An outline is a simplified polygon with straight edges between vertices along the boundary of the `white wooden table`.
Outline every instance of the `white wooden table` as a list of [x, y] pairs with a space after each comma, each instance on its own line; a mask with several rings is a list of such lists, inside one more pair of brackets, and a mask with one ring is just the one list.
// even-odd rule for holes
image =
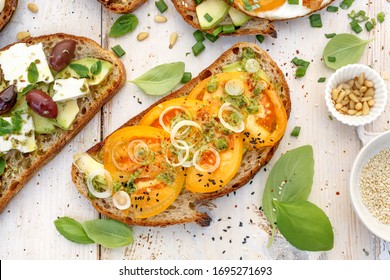
[[[361, 146], [355, 129], [329, 119], [324, 99], [324, 83], [316, 83], [321, 76], [329, 77], [333, 72], [325, 67], [321, 57], [326, 42], [325, 33], [336, 33], [351, 32], [346, 10], [340, 10], [336, 15], [322, 10], [323, 29], [311, 28], [307, 17], [276, 23], [278, 39], [267, 38], [260, 46], [268, 51], [284, 72], [291, 89], [292, 111], [286, 134], [272, 161], [250, 183], [233, 194], [219, 199], [206, 208], [214, 220], [209, 227], [204, 228], [193, 224], [162, 228], [134, 227], [135, 241], [131, 246], [113, 250], [93, 245], [81, 245], [70, 242], [58, 234], [53, 224], [56, 217], [68, 216], [80, 221], [98, 218], [98, 214], [84, 197], [79, 194], [71, 181], [70, 171], [73, 154], [78, 151], [84, 151], [100, 140], [101, 128], [106, 136], [127, 120], [157, 100], [142, 93], [132, 84], [128, 83], [60, 154], [38, 173], [11, 202], [0, 216], [0, 259], [334, 259], [389, 259], [390, 244], [380, 240], [371, 234], [358, 219], [351, 206], [348, 189], [349, 176], [352, 164]], [[118, 39], [109, 38], [107, 34], [112, 23], [118, 16], [105, 11], [96, 0], [73, 1], [69, 0], [20, 0], [18, 9], [11, 22], [0, 34], [0, 48], [15, 41], [17, 32], [28, 31], [34, 36], [58, 32], [63, 32], [90, 37], [107, 49], [119, 43], [127, 53], [122, 59], [125, 64], [129, 80], [136, 77], [158, 64], [182, 60], [194, 76], [206, 67], [235, 42], [244, 41], [258, 43], [254, 36], [231, 38], [221, 38], [215, 43], [206, 42], [206, 51], [197, 57], [187, 55], [195, 41], [192, 34], [194, 30], [183, 21], [170, 2], [166, 1], [169, 7], [164, 15], [168, 17], [168, 23], [156, 24], [153, 19], [158, 12], [153, 0], [147, 3], [135, 12], [140, 22], [135, 31]], [[306, 144], [313, 145], [315, 160], [315, 173], [313, 189], [310, 200], [320, 206], [330, 218], [335, 232], [334, 249], [328, 252], [311, 253], [298, 251], [279, 237], [270, 249], [266, 249], [267, 235], [263, 229], [267, 222], [259, 209], [263, 189], [270, 167], [281, 154], [291, 149]], [[370, 33], [364, 31], [358, 36], [362, 38], [375, 37], [360, 61], [385, 74], [390, 75], [390, 3], [385, 0], [378, 1], [359, 0], [351, 7], [357, 11], [363, 8], [371, 18], [381, 11], [386, 11], [387, 19]], [[294, 77], [295, 66], [290, 61], [296, 56], [311, 62], [307, 75], [299, 80]], [[390, 130], [390, 105], [385, 113], [367, 129], [374, 131]], [[179, 33], [179, 39], [172, 49], [168, 48], [170, 34], [175, 31]], [[143, 30], [151, 34], [143, 43], [136, 40], [136, 35]], [[297, 125], [302, 127], [299, 139], [289, 136], [290, 131]], [[26, 8], [29, 1], [38, 4], [39, 12], [35, 15]], [[336, 0], [336, 6], [342, 1]]]

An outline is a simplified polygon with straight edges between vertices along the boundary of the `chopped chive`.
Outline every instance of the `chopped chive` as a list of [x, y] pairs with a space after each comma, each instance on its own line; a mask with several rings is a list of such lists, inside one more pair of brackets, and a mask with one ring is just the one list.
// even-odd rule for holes
[[328, 33], [330, 34], [325, 34], [325, 37], [329, 39], [334, 37], [335, 35], [336, 37], [336, 33]]
[[310, 63], [311, 62], [306, 61], [302, 59], [300, 59], [296, 57], [292, 60], [292, 64], [293, 62], [296, 66], [300, 66], [307, 69]]
[[218, 26], [212, 33], [213, 36], [217, 36], [223, 31], [223, 27], [222, 26]]
[[368, 32], [374, 29], [374, 25], [369, 21], [368, 20], [365, 24], [366, 29]]
[[192, 50], [195, 56], [198, 56], [205, 48], [204, 43], [203, 45], [202, 41], [200, 41], [196, 43], [192, 48]]
[[158, 9], [161, 13], [165, 12], [168, 8], [167, 4], [163, 1], [165, 0], [160, 0], [156, 2], [155, 3], [155, 4]]
[[318, 81], [318, 83], [324, 83], [326, 80], [326, 78], [324, 77], [320, 77]]
[[202, 41], [206, 40], [205, 39], [204, 35], [203, 35], [202, 31], [198, 30], [197, 29], [194, 33], [193, 31], [193, 35], [197, 42]]
[[336, 6], [328, 6], [326, 10], [326, 11], [331, 12], [333, 13], [338, 12], [339, 8]]
[[295, 75], [296, 77], [301, 78], [301, 77], [305, 76], [307, 68], [302, 67], [298, 67], [300, 68], [297, 68]]
[[319, 14], [312, 14], [311, 16], [310, 14], [310, 18], [309, 16], [311, 26], [315, 28], [320, 28], [324, 25], [322, 25], [321, 15]]
[[377, 24], [376, 19], [374, 18], [372, 18], [371, 21], [374, 26], [378, 25]]
[[112, 50], [119, 59], [121, 57], [126, 53], [120, 45], [117, 45], [111, 48]]
[[204, 17], [208, 22], [212, 22], [213, 21], [213, 17], [208, 13], [207, 12], [204, 16]]
[[296, 137], [298, 137], [300, 133], [301, 127], [299, 126], [295, 126], [293, 130], [290, 135]]
[[329, 62], [336, 62], [336, 57], [330, 56], [327, 57], [327, 58]]
[[188, 82], [190, 81], [192, 77], [192, 73], [190, 72], [184, 72], [183, 76], [181, 80], [181, 84], [182, 82], [183, 84]]
[[222, 28], [222, 32], [226, 34], [229, 33], [234, 33], [236, 30], [234, 24], [229, 24], [231, 25], [223, 25]]
[[205, 35], [208, 40], [212, 42], [215, 42], [219, 37], [220, 36], [215, 36], [211, 34], [206, 33], [206, 35]]
[[256, 35], [256, 39], [261, 43], [264, 43], [262, 42], [266, 39], [265, 38], [263, 35], [259, 34], [260, 35]]
[[288, 0], [288, 4], [294, 5], [298, 5], [299, 4], [299, 0]]
[[384, 12], [380, 12], [379, 14], [378, 12], [377, 19], [380, 23], [384, 23], [383, 22], [385, 19], [385, 13]]
[[331, 120], [332, 122], [333, 118], [332, 115], [328, 115], [329, 120]]
[[355, 0], [343, 0], [340, 4], [340, 8], [345, 10], [350, 8], [351, 6]]
[[357, 33], [359, 33], [363, 30], [359, 23], [356, 21], [354, 20], [350, 22], [350, 25], [353, 30]]

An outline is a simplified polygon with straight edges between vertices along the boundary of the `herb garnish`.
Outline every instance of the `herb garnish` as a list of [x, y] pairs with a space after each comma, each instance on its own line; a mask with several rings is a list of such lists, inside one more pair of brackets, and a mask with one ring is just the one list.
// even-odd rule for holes
[[109, 36], [112, 37], [117, 37], [122, 36], [132, 31], [136, 28], [138, 24], [138, 20], [136, 16], [132, 14], [127, 14], [120, 16], [114, 23], [109, 32]]
[[0, 117], [0, 136], [1, 136], [13, 133], [18, 132], [21, 130], [22, 126], [22, 119], [20, 115], [20, 112], [15, 112], [11, 117], [11, 122], [6, 121], [6, 120]]
[[37, 82], [39, 77], [39, 73], [36, 64], [33, 62], [32, 61], [28, 68], [28, 79], [29, 83], [33, 84]]
[[86, 66], [81, 64], [71, 63], [69, 66], [71, 69], [75, 71], [80, 78], [85, 78], [89, 77], [89, 70]]

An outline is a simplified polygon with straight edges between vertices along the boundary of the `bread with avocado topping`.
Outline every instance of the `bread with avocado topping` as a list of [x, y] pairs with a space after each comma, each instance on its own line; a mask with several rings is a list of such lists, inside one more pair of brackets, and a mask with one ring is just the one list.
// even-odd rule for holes
[[0, 32], [9, 21], [14, 13], [16, 9], [18, 4], [18, 0], [5, 0], [5, 4], [3, 9], [0, 13]]
[[[74, 60], [88, 57], [92, 57], [110, 62], [113, 66], [113, 69], [100, 85], [90, 86], [90, 94], [78, 100], [78, 105], [80, 110], [71, 127], [67, 130], [56, 128], [54, 132], [50, 134], [37, 134], [35, 137], [37, 148], [35, 151], [28, 153], [23, 153], [18, 150], [13, 149], [5, 153], [3, 157], [6, 164], [4, 172], [0, 177], [0, 212], [4, 209], [9, 202], [23, 187], [30, 178], [42, 167], [58, 154], [81, 130], [100, 110], [102, 106], [112, 98], [120, 89], [124, 84], [126, 80], [126, 75], [124, 66], [120, 60], [110, 51], [105, 50], [94, 41], [88, 38], [59, 33], [55, 34], [29, 38], [22, 41], [28, 45], [43, 44], [43, 49], [47, 57], [49, 56], [52, 48], [59, 42], [63, 40], [72, 40], [77, 41]], [[8, 49], [18, 43], [14, 43], [3, 48], [0, 52]]]
[[[175, 224], [195, 222], [203, 226], [208, 226], [212, 220], [208, 214], [197, 209], [203, 203], [230, 193], [238, 189], [248, 183], [256, 174], [272, 157], [279, 144], [275, 142], [275, 145], [268, 147], [246, 151], [243, 157], [242, 163], [235, 177], [224, 187], [217, 191], [209, 193], [192, 193], [184, 188], [177, 199], [164, 211], [154, 216], [142, 219], [133, 219], [125, 215], [113, 205], [111, 198], [105, 199], [94, 199], [89, 196], [85, 174], [80, 171], [74, 164], [72, 167], [72, 179], [81, 194], [90, 200], [93, 206], [101, 213], [109, 217], [123, 222], [130, 225], [151, 226], [166, 226]], [[277, 92], [281, 99], [287, 113], [288, 117], [291, 109], [289, 89], [282, 72], [277, 65], [267, 53], [254, 44], [246, 43], [237, 43], [225, 52], [213, 63], [194, 78], [182, 87], [163, 98], [125, 123], [121, 128], [128, 126], [137, 125], [144, 116], [155, 106], [165, 101], [175, 98], [186, 96], [203, 80], [211, 76], [222, 72], [222, 67], [241, 60], [242, 54], [248, 47], [253, 51], [261, 67], [270, 78]], [[87, 152], [91, 157], [100, 162], [103, 162], [103, 148], [106, 141], [102, 141], [91, 148]]]

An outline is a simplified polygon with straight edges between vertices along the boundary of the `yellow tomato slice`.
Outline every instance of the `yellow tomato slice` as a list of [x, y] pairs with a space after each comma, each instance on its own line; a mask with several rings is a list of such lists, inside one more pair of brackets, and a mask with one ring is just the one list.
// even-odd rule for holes
[[[215, 75], [204, 80], [195, 87], [189, 95], [189, 98], [206, 101], [214, 106], [220, 107], [224, 102], [228, 102], [237, 107], [242, 111], [245, 116], [244, 142], [246, 147], [250, 149], [255, 148], [260, 148], [264, 146], [271, 146], [281, 139], [284, 134], [287, 124], [287, 115], [281, 99], [272, 85], [251, 73], [241, 72], [228, 72]], [[240, 80], [244, 86], [244, 91], [242, 95], [238, 96], [229, 96], [224, 90], [226, 82], [235, 79]], [[208, 86], [212, 81], [212, 79], [216, 80], [215, 86], [211, 93], [207, 90]]]
[[[243, 140], [241, 134], [231, 134], [227, 137], [229, 138], [228, 147], [225, 151], [219, 152], [220, 158], [220, 165], [214, 172], [202, 172], [193, 167], [188, 168], [186, 174], [186, 188], [193, 192], [202, 193], [214, 192], [224, 187], [235, 175], [241, 164], [243, 149]], [[215, 157], [209, 153], [200, 159], [206, 164], [211, 165], [215, 162]]]
[[130, 126], [118, 130], [112, 134], [106, 139], [104, 147], [104, 167], [111, 175], [115, 184], [119, 186], [118, 190], [125, 190], [130, 194], [131, 202], [131, 206], [128, 210], [124, 210], [123, 213], [133, 218], [144, 218], [153, 216], [163, 211], [170, 206], [179, 194], [184, 184], [184, 169], [172, 166], [167, 163], [165, 149], [167, 141], [169, 141], [169, 134], [161, 129], [145, 126]]

